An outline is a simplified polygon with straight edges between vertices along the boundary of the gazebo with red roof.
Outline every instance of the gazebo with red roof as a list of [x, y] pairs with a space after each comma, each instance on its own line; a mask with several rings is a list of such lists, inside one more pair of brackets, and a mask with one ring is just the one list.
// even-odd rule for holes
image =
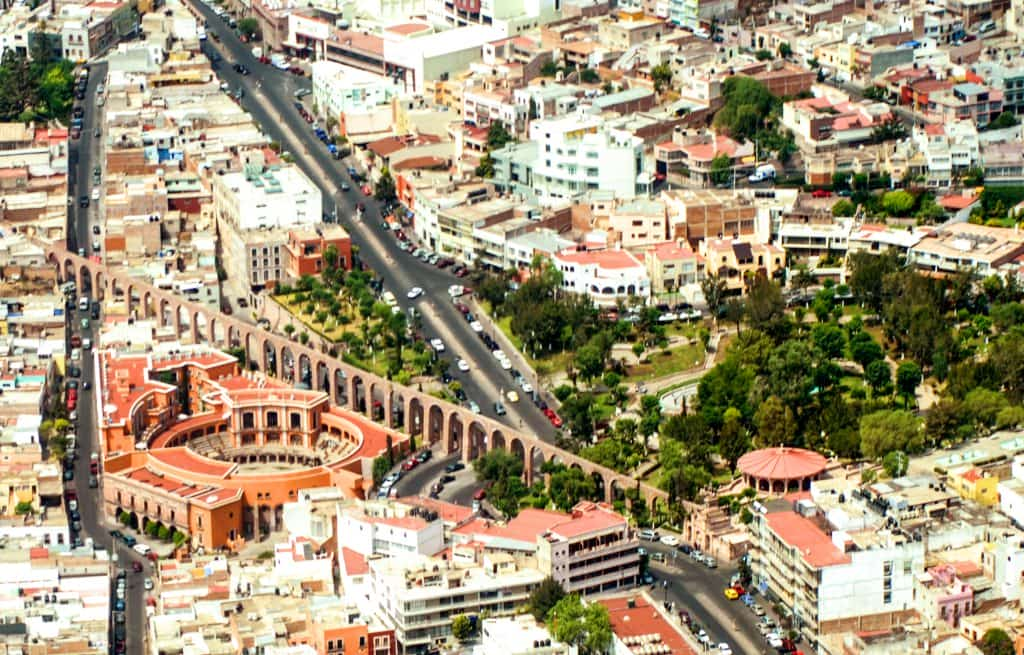
[[795, 489], [809, 489], [811, 481], [817, 479], [825, 470], [827, 462], [825, 457], [813, 451], [797, 448], [783, 446], [760, 449], [743, 455], [738, 462], [738, 468], [749, 486], [759, 491], [774, 494], [784, 494]]

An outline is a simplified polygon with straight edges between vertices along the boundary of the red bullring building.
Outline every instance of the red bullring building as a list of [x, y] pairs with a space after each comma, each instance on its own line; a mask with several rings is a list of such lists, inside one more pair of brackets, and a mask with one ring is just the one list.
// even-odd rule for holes
[[240, 374], [236, 357], [216, 350], [198, 349], [170, 354], [133, 354], [102, 351], [97, 354], [99, 377], [97, 385], [98, 424], [102, 450], [104, 511], [111, 517], [127, 515], [134, 526], [148, 520], [189, 534], [192, 547], [232, 548], [282, 526], [282, 504], [294, 501], [302, 488], [335, 486], [351, 497], [362, 497], [370, 482], [362, 477], [372, 459], [387, 451], [389, 436], [395, 450], [402, 450], [406, 438], [360, 416], [331, 405], [326, 392], [296, 389], [258, 374]]

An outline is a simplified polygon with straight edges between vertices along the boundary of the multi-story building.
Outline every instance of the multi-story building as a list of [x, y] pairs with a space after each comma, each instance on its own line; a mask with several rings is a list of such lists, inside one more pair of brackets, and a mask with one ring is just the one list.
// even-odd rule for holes
[[394, 632], [402, 653], [413, 653], [451, 635], [452, 617], [465, 613], [486, 614], [490, 617], [511, 616], [528, 601], [530, 594], [546, 576], [538, 569], [519, 566], [510, 554], [493, 553], [483, 555], [478, 563], [466, 564], [411, 555], [398, 558], [373, 559], [369, 563], [371, 597], [378, 607], [376, 613]]
[[966, 269], [972, 270], [982, 277], [1006, 272], [999, 270], [1005, 266], [1009, 266], [1024, 253], [1024, 235], [1015, 230], [963, 223], [955, 223], [925, 236], [908, 249], [908, 261], [920, 269], [936, 273], [954, 274]]
[[651, 280], [651, 291], [653, 296], [672, 293], [678, 293], [686, 287], [696, 287], [704, 276], [704, 260], [682, 241], [668, 241], [644, 249], [646, 267]]
[[[339, 224], [324, 224], [313, 229], [297, 229], [288, 231], [288, 240], [285, 246], [287, 257], [286, 271], [287, 277], [298, 279], [306, 275], [320, 275], [331, 263], [344, 270], [351, 270], [352, 262], [352, 248], [349, 233]], [[328, 262], [327, 257], [333, 253], [334, 262]]]
[[598, 42], [612, 51], [624, 52], [632, 48], [661, 38], [669, 29], [664, 20], [648, 16], [640, 9], [632, 8], [618, 9], [616, 16], [604, 18], [598, 22]]
[[233, 172], [213, 177], [215, 214], [220, 235], [225, 268], [239, 276], [238, 283], [253, 288], [261, 288], [283, 277], [288, 265], [287, 246], [289, 228], [308, 227], [320, 224], [323, 220], [321, 192], [308, 177], [295, 166], [264, 170], [250, 163], [242, 173]]
[[463, 94], [462, 114], [464, 122], [479, 127], [486, 127], [495, 122], [501, 122], [510, 133], [519, 134], [524, 130], [528, 115], [528, 106], [517, 104], [513, 101], [513, 93], [509, 90], [503, 90], [467, 89]]
[[464, 26], [477, 24], [489, 26], [497, 30], [501, 36], [513, 36], [547, 24], [560, 17], [560, 0], [511, 0], [499, 2], [484, 2], [480, 0], [459, 0], [453, 3], [442, 0], [423, 0], [426, 17], [434, 24], [442, 26]]
[[668, 238], [668, 218], [665, 203], [659, 200], [638, 199], [618, 205], [609, 215], [609, 228], [614, 231], [616, 240], [623, 248], [633, 248], [647, 246], [663, 242]]
[[1016, 65], [1012, 66], [993, 61], [979, 61], [972, 65], [972, 71], [993, 87], [1003, 92], [1002, 110], [1018, 114], [1024, 112], [1024, 66]]
[[312, 66], [313, 101], [322, 114], [342, 123], [341, 115], [349, 113], [364, 113], [373, 108], [387, 103], [401, 94], [401, 88], [389, 78], [369, 73], [365, 71], [331, 61], [315, 61]]
[[977, 128], [973, 121], [959, 120], [938, 124], [929, 124], [914, 128], [912, 138], [919, 151], [924, 157], [923, 173], [929, 186], [947, 187], [954, 183], [957, 175], [981, 163], [981, 153]]
[[721, 276], [726, 282], [729, 290], [743, 292], [752, 277], [762, 275], [773, 278], [781, 274], [784, 270], [786, 263], [786, 252], [777, 246], [734, 239], [706, 239], [700, 243], [700, 254], [704, 257], [707, 273]]
[[339, 505], [337, 513], [338, 534], [343, 536], [343, 546], [367, 557], [378, 554], [404, 556], [409, 553], [430, 556], [442, 551], [445, 545], [444, 524], [437, 515], [415, 506], [411, 507], [388, 501], [369, 501], [359, 504]]
[[754, 583], [764, 593], [780, 602], [792, 615], [795, 628], [808, 639], [815, 640], [821, 635], [837, 632], [884, 629], [901, 624], [914, 615], [914, 578], [923, 572], [924, 544], [896, 532], [867, 530], [862, 532], [835, 531], [828, 535], [812, 518], [791, 510], [756, 515], [750, 527], [753, 545], [751, 560]]
[[[578, 198], [590, 191], [610, 191], [619, 199], [632, 199], [649, 188], [650, 180], [645, 177], [644, 152], [643, 139], [628, 132], [607, 126], [602, 118], [582, 114], [535, 121], [530, 123], [529, 135], [536, 148], [528, 180], [534, 193], [542, 203]], [[514, 185], [512, 180], [499, 180], [498, 175], [499, 165], [495, 165], [495, 185], [505, 187]], [[506, 151], [499, 151], [491, 156], [498, 159]]]
[[578, 293], [589, 296], [596, 305], [603, 307], [614, 307], [619, 300], [628, 301], [631, 297], [648, 298], [650, 294], [650, 282], [646, 268], [633, 254], [624, 250], [565, 250], [554, 255], [552, 259], [554, 265], [562, 274], [562, 286], [564, 290]]
[[926, 112], [940, 121], [945, 123], [964, 120], [974, 121], [979, 128], [984, 127], [996, 118], [1003, 110], [1003, 91], [972, 82], [953, 85], [951, 89], [930, 94]]
[[783, 105], [782, 125], [793, 131], [802, 145], [814, 149], [828, 148], [840, 145], [851, 145], [870, 141], [874, 128], [893, 119], [889, 105], [879, 102], [851, 102], [843, 93], [832, 97], [824, 95], [807, 99], [790, 101]]

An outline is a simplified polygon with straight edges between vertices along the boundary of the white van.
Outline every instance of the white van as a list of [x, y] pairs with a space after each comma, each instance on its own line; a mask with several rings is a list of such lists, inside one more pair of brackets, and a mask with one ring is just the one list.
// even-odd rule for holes
[[978, 30], [978, 34], [984, 34], [996, 30], [996, 24], [993, 20], [989, 20], [980, 24]]
[[90, 305], [88, 297], [82, 296], [79, 301], [78, 306], [79, 311], [88, 311]]
[[754, 183], [769, 180], [773, 180], [776, 176], [776, 168], [771, 164], [763, 164], [765, 165], [758, 166], [753, 174], [748, 177], [749, 182]]

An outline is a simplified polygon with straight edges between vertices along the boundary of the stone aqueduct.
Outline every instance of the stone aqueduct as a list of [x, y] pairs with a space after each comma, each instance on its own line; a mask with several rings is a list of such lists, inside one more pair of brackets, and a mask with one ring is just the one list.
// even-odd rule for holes
[[75, 280], [79, 292], [91, 292], [96, 299], [124, 297], [128, 316], [156, 319], [161, 326], [171, 325], [179, 337], [186, 331], [191, 332], [192, 343], [221, 347], [244, 347], [248, 358], [262, 370], [290, 380], [308, 375], [310, 387], [326, 392], [334, 403], [351, 411], [364, 413], [372, 419], [382, 410], [386, 427], [426, 439], [432, 444], [442, 439], [445, 454], [460, 451], [462, 460], [468, 462], [492, 448], [506, 449], [523, 459], [527, 484], [532, 484], [544, 462], [556, 461], [579, 469], [595, 478], [608, 501], [620, 497], [627, 488], [637, 488], [652, 511], [657, 504], [667, 502], [666, 492], [572, 454], [542, 440], [456, 405], [349, 365], [336, 358], [252, 324], [213, 311], [208, 307], [119, 272], [112, 272], [104, 265], [52, 245], [46, 250], [47, 260], [58, 267], [58, 277], [62, 282]]

